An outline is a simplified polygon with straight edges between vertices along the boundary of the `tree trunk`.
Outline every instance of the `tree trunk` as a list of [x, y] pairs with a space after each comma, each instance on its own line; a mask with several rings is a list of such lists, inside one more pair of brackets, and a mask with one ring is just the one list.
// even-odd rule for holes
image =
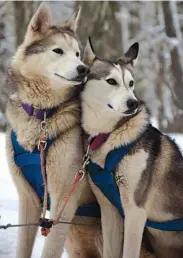
[[156, 87], [155, 91], [156, 90], [157, 97], [159, 101], [158, 114], [158, 121], [159, 129], [162, 130], [164, 129], [163, 121], [165, 117], [164, 104], [163, 94], [164, 82], [164, 62], [163, 49], [159, 49], [163, 51], [159, 53], [159, 57], [160, 67], [157, 76]]
[[[183, 77], [182, 62], [181, 58], [183, 58], [180, 54], [182, 52], [178, 49], [182, 46], [178, 46], [173, 47], [170, 53], [171, 57], [171, 70], [173, 77], [173, 90], [175, 94], [177, 102], [181, 105], [183, 106], [182, 104], [183, 94]], [[176, 13], [172, 13], [176, 10], [172, 10], [172, 3], [168, 2], [166, 1], [162, 1], [162, 5], [164, 14], [165, 24], [165, 29], [167, 36], [173, 39], [177, 38], [176, 27], [176, 25], [178, 25], [176, 20], [175, 20], [177, 15]], [[169, 124], [167, 131], [175, 131], [182, 132], [183, 130], [183, 124], [182, 122], [177, 124], [177, 126], [175, 125], [175, 121], [179, 121], [182, 120], [182, 115], [180, 115], [178, 111], [176, 116], [175, 119], [174, 124]], [[179, 44], [180, 44], [180, 41], [178, 40]], [[177, 4], [175, 3], [173, 3], [173, 4]]]
[[81, 42], [83, 46], [85, 45], [87, 40], [88, 36], [91, 36], [94, 48], [96, 51], [97, 55], [107, 58], [114, 58], [118, 57], [122, 55], [121, 32], [121, 25], [120, 6], [120, 2], [112, 1], [114, 2], [104, 1], [76, 1], [75, 8], [81, 7], [81, 16], [78, 27], [78, 35]]
[[39, 3], [40, 2], [28, 1], [13, 1], [14, 8], [15, 26], [16, 43], [16, 47], [18, 47], [23, 41], [26, 30], [29, 23]]
[[4, 131], [6, 128], [7, 122], [3, 114], [5, 112], [6, 104], [8, 96], [9, 91], [7, 87], [6, 86], [6, 73], [8, 65], [8, 63], [11, 53], [10, 55], [10, 50], [8, 49], [7, 38], [6, 29], [7, 31], [7, 11], [10, 10], [11, 6], [11, 3], [5, 2], [5, 1], [0, 3], [0, 79], [1, 77], [0, 84], [0, 131]]
[[[178, 49], [179, 46], [175, 46], [172, 50], [170, 54], [171, 54], [171, 69], [173, 77], [174, 83], [173, 87], [175, 92], [176, 96], [180, 103], [182, 103], [183, 95], [183, 78], [181, 60], [182, 57], [180, 55]], [[173, 17], [172, 11], [170, 6], [170, 2], [164, 1], [162, 3], [164, 15], [165, 23], [165, 28], [167, 36], [171, 38], [177, 38], [176, 31], [174, 24], [175, 23]]]

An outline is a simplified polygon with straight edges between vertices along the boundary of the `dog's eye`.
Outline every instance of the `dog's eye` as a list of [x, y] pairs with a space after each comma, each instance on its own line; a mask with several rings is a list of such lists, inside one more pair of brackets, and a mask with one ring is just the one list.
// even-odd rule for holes
[[79, 57], [79, 52], [76, 52], [76, 57]]
[[115, 79], [107, 79], [106, 81], [111, 85], [117, 85], [117, 83]]
[[134, 81], [132, 79], [129, 83], [129, 86], [132, 87], [134, 86]]
[[53, 49], [53, 53], [54, 52], [60, 55], [63, 55], [64, 51], [60, 48], [55, 48], [57, 49]]

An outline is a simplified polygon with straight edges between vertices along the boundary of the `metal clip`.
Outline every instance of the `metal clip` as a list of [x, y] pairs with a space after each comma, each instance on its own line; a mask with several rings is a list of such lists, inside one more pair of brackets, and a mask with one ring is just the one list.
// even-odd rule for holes
[[89, 154], [90, 149], [90, 145], [88, 145], [87, 150], [83, 158], [83, 160], [84, 162], [87, 158]]
[[87, 167], [85, 166], [89, 164], [90, 156], [89, 155], [87, 156], [86, 157], [82, 166], [83, 168]]
[[47, 126], [47, 122], [43, 120], [41, 123], [41, 129], [42, 131], [46, 130]]
[[77, 172], [75, 177], [77, 177], [78, 173], [81, 175], [82, 175], [80, 179], [78, 180], [81, 181], [83, 179], [86, 173], [87, 172], [83, 169], [79, 169], [79, 171]]
[[47, 136], [47, 125], [46, 116], [46, 112], [44, 112], [44, 119], [45, 120], [41, 121], [40, 128], [43, 133], [44, 136]]
[[[84, 163], [84, 165], [86, 160], [88, 162], [88, 161], [90, 158], [93, 152], [90, 150], [90, 143], [87, 148], [87, 150], [83, 158]], [[88, 163], [86, 163], [87, 166]]]
[[44, 112], [44, 119], [45, 120], [41, 121], [41, 129], [42, 131], [46, 130], [47, 126], [46, 116], [46, 112]]
[[38, 145], [38, 149], [40, 152], [40, 145], [43, 144], [44, 144], [43, 150], [45, 150], [47, 146], [47, 141], [45, 140], [39, 140]]

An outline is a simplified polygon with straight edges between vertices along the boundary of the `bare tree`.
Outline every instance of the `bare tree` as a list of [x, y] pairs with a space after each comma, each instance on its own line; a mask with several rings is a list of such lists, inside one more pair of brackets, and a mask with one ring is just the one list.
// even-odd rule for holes
[[28, 1], [15, 1], [13, 2], [14, 8], [15, 27], [16, 43], [16, 47], [20, 45], [22, 43], [26, 29], [31, 18], [37, 7], [39, 3], [40, 2]]
[[[171, 68], [172, 74], [174, 78], [174, 91], [176, 94], [177, 98], [180, 102], [181, 104], [183, 97], [183, 78], [182, 64], [181, 58], [183, 58], [183, 56], [180, 55], [179, 49], [179, 45], [177, 44], [171, 51], [170, 53], [171, 57], [171, 63], [172, 61]], [[174, 39], [175, 38], [177, 38], [175, 25], [175, 21], [173, 17], [173, 14], [171, 8], [171, 3], [166, 1], [163, 1], [162, 4], [164, 13], [165, 23], [165, 30], [167, 34], [167, 36]]]
[[1, 2], [0, 5], [0, 79], [1, 77], [0, 84], [0, 131], [5, 130], [6, 126], [6, 120], [3, 114], [5, 110], [8, 94], [8, 90], [6, 87], [6, 73], [8, 65], [8, 61], [9, 61], [11, 55], [8, 46], [8, 42], [6, 33], [7, 21], [7, 12], [8, 8], [10, 11], [11, 7], [11, 3], [5, 2]]
[[[183, 71], [182, 62], [183, 58], [182, 51], [182, 41], [180, 38], [179, 29], [180, 31], [179, 24], [177, 18], [176, 7], [175, 9], [176, 2], [166, 1], [162, 1], [162, 5], [164, 14], [165, 25], [165, 29], [167, 36], [171, 39], [177, 39], [177, 45], [172, 48], [170, 52], [171, 60], [171, 70], [173, 78], [173, 89], [172, 89], [174, 93], [176, 98], [176, 102], [180, 104], [177, 105], [178, 110], [182, 106], [183, 109], [182, 101], [183, 99]], [[182, 114], [180, 114], [177, 110], [177, 115], [173, 124], [169, 124], [169, 125], [167, 130], [171, 130], [182, 131], [183, 127], [182, 123], [179, 123], [180, 120], [182, 120]], [[176, 121], [176, 125], [178, 126], [175, 126], [175, 120]], [[176, 104], [175, 101], [173, 102]]]

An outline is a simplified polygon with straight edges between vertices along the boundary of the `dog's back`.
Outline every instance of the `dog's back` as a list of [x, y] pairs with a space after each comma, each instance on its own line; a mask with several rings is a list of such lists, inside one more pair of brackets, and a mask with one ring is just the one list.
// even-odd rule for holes
[[[148, 218], [158, 222], [165, 221], [170, 221], [174, 219], [183, 219], [183, 198], [182, 194], [183, 176], [183, 157], [176, 143], [169, 137], [160, 133], [151, 127], [142, 137], [142, 143], [143, 147], [149, 154], [146, 170], [143, 173], [139, 182], [135, 196], [136, 203], [140, 206], [146, 207], [148, 215]], [[167, 232], [148, 228], [149, 238], [157, 257], [170, 258], [181, 258], [183, 251], [183, 232]]]

